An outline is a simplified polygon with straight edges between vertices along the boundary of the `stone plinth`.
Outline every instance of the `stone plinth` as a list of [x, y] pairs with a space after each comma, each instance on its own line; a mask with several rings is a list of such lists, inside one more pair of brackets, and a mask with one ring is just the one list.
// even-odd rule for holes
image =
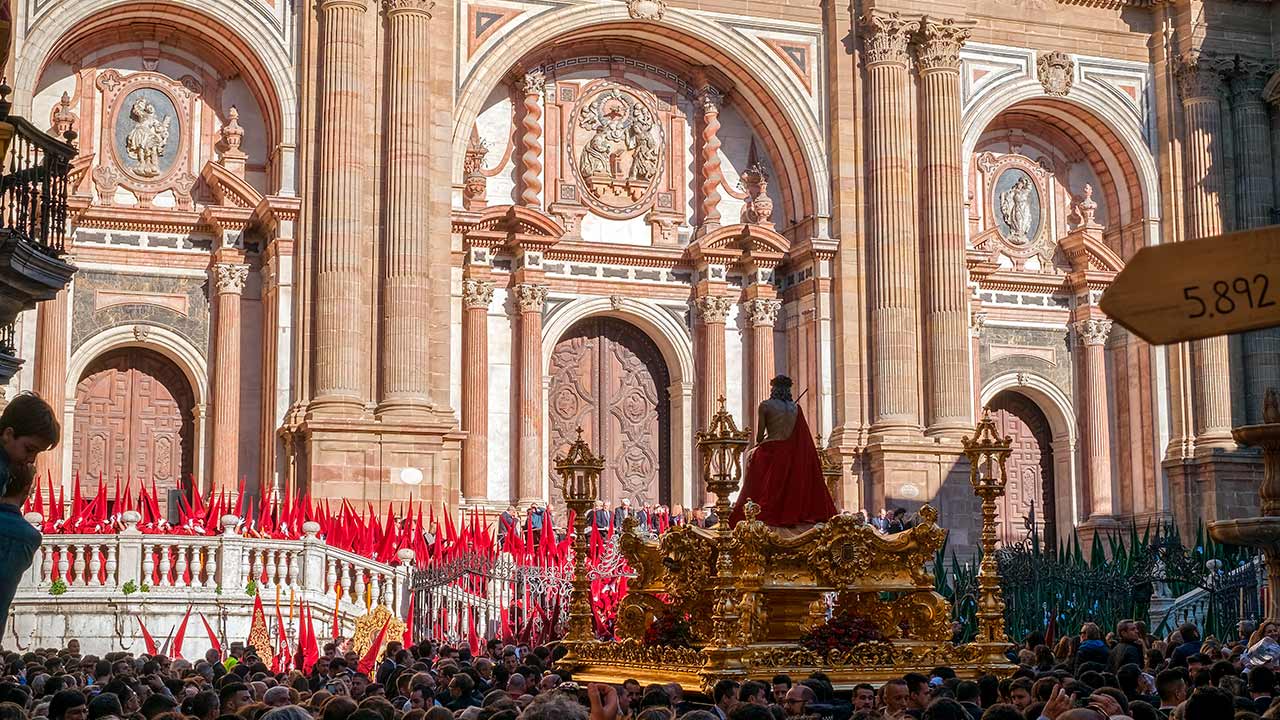
[[[868, 486], [864, 494], [869, 514], [874, 515], [884, 508], [902, 507], [913, 513], [926, 503], [946, 514], [951, 547], [976, 548], [981, 527], [980, 503], [974, 496], [969, 480], [969, 463], [958, 440], [899, 437], [877, 439], [867, 446], [865, 453], [864, 480]], [[844, 509], [858, 510], [850, 505]]]
[[1257, 515], [1259, 509], [1258, 488], [1263, 476], [1263, 469], [1258, 451], [1254, 450], [1217, 451], [1182, 460], [1169, 460], [1163, 464], [1169, 478], [1169, 503], [1175, 523], [1183, 537], [1194, 537], [1200, 520], [1206, 523], [1216, 519], [1248, 517]]

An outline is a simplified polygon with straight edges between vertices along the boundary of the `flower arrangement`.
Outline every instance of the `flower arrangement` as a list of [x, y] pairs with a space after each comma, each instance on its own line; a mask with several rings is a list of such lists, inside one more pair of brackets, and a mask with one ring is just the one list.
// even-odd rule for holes
[[687, 617], [684, 613], [678, 613], [667, 607], [647, 628], [645, 634], [645, 644], [687, 648], [692, 646], [692, 630]]
[[823, 655], [832, 651], [846, 651], [859, 644], [871, 642], [885, 642], [884, 635], [876, 625], [868, 618], [847, 612], [841, 612], [834, 615], [823, 624], [802, 635], [799, 642], [802, 646], [811, 651]]

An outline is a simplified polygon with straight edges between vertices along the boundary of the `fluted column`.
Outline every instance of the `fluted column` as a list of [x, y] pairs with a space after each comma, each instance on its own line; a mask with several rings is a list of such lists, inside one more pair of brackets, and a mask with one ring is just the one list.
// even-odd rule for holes
[[972, 430], [973, 420], [970, 410], [972, 392], [969, 383], [967, 269], [965, 259], [965, 198], [961, 141], [960, 82], [960, 48], [969, 35], [969, 28], [951, 21], [925, 18], [916, 37], [921, 81], [921, 171], [924, 209], [920, 216], [924, 275], [924, 319], [927, 389], [925, 412], [929, 434], [961, 435]]
[[525, 73], [519, 84], [522, 95], [523, 113], [521, 119], [522, 132], [520, 136], [522, 169], [520, 177], [520, 187], [519, 204], [534, 207], [541, 207], [542, 177], [543, 164], [542, 159], [543, 148], [542, 141], [543, 132], [542, 123], [542, 103], [546, 79], [541, 69], [535, 69]]
[[542, 312], [547, 293], [547, 286], [521, 282], [513, 288], [519, 315], [518, 321], [519, 339], [516, 361], [518, 366], [519, 400], [517, 501], [522, 508], [540, 499], [542, 492], [542, 432], [543, 428], [542, 383]]
[[390, 67], [385, 86], [387, 117], [385, 134], [386, 158], [383, 175], [384, 201], [381, 330], [381, 385], [379, 413], [418, 416], [430, 408], [428, 343], [421, 337], [430, 317], [429, 246], [430, 205], [425, 201], [430, 195], [431, 99], [427, 64], [422, 61], [429, 51], [430, 12], [434, 0], [382, 0], [387, 20], [388, 63]]
[[369, 349], [370, 315], [366, 293], [366, 245], [370, 242], [362, 208], [368, 189], [368, 149], [358, 137], [369, 123], [365, 112], [369, 84], [363, 61], [367, 0], [321, 0], [319, 4], [320, 52], [318, 165], [316, 174], [314, 332], [315, 397], [312, 406], [316, 411], [337, 414], [358, 414], [369, 397], [370, 355]]
[[914, 25], [896, 14], [875, 11], [864, 20], [864, 52], [867, 76], [867, 193], [871, 338], [873, 432], [919, 432], [918, 400], [919, 386], [917, 273], [918, 245], [915, 239], [916, 203], [911, 173], [914, 157], [911, 128], [910, 81], [908, 70], [908, 37]]
[[718, 117], [723, 98], [719, 90], [708, 84], [700, 91], [699, 98], [703, 113], [703, 119], [701, 137], [701, 226], [704, 230], [718, 228], [721, 218], [719, 204], [721, 197], [718, 189], [723, 179], [719, 154], [722, 143], [718, 135], [720, 124]]
[[704, 428], [716, 411], [716, 402], [726, 391], [725, 350], [725, 325], [733, 303], [728, 297], [708, 295], [695, 298], [695, 307], [701, 320], [702, 331], [699, 335], [702, 364], [702, 370], [698, 379], [699, 428]]
[[472, 502], [487, 497], [488, 471], [487, 467], [488, 447], [487, 441], [489, 404], [488, 355], [488, 312], [493, 296], [493, 282], [468, 278], [463, 281], [462, 297], [464, 309], [462, 333], [463, 353], [462, 380], [463, 401], [461, 417], [462, 429], [468, 434], [462, 449], [462, 494], [465, 501]]
[[[1231, 105], [1236, 153], [1236, 178], [1239, 230], [1270, 225], [1272, 212], [1275, 206], [1274, 174], [1270, 120], [1262, 92], [1275, 67], [1270, 64], [1251, 59], [1240, 59], [1231, 80]], [[1263, 396], [1267, 388], [1273, 387], [1280, 391], [1280, 331], [1272, 328], [1244, 333], [1242, 337], [1245, 385], [1244, 389], [1247, 423], [1262, 423]]]
[[1086, 479], [1089, 490], [1089, 517], [1110, 517], [1116, 514], [1115, 494], [1112, 487], [1109, 420], [1109, 404], [1105, 365], [1105, 343], [1113, 322], [1103, 317], [1088, 317], [1073, 324], [1083, 355], [1081, 361], [1081, 377], [1083, 381], [1083, 451]]
[[782, 304], [779, 299], [755, 298], [744, 303], [743, 308], [750, 322], [750, 381], [747, 411], [753, 413], [758, 404], [770, 396], [770, 382], [774, 374], [775, 361], [774, 356], [774, 328]]
[[[67, 364], [68, 360], [68, 288], [62, 288], [53, 299], [38, 304], [34, 389], [53, 409], [56, 418], [62, 423], [66, 401]], [[47, 475], [53, 479], [55, 485], [61, 485], [63, 478], [63, 443], [37, 455], [37, 480], [43, 480]], [[69, 428], [63, 428], [63, 442], [67, 441], [70, 435]]]
[[248, 265], [236, 263], [216, 263], [214, 267], [216, 314], [213, 394], [212, 489], [234, 492], [237, 486], [239, 471], [238, 461], [240, 444], [239, 429], [240, 422], [241, 300], [249, 269]]
[[[1221, 106], [1221, 66], [1209, 57], [1191, 56], [1181, 60], [1176, 68], [1184, 115], [1184, 180], [1187, 240], [1214, 236], [1223, 233], [1224, 221], [1222, 202], [1225, 188], [1222, 166], [1224, 161], [1219, 144], [1222, 129]], [[1235, 448], [1231, 435], [1231, 380], [1228, 337], [1218, 336], [1192, 342], [1193, 386], [1197, 449]]]

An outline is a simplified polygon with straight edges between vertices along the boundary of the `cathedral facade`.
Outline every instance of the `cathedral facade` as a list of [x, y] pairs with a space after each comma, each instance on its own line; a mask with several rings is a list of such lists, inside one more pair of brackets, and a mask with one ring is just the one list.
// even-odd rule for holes
[[1260, 416], [1263, 389], [1280, 385], [1279, 336], [1268, 331], [1155, 348], [1113, 324], [1097, 307], [1102, 293], [1139, 248], [1274, 223], [1280, 179], [1280, 91], [1274, 77], [1280, 13], [1269, 3], [1238, 0], [855, 0], [851, 3], [648, 0], [17, 0], [14, 26], [13, 111], [74, 139], [72, 287], [20, 319], [17, 339], [29, 362], [9, 390], [35, 389], [64, 413], [65, 443], [40, 459], [55, 484], [117, 477], [155, 483], [169, 501], [186, 489], [289, 493], [378, 505], [411, 498], [489, 510], [559, 502], [551, 464], [579, 430], [606, 459], [603, 499], [697, 507], [706, 501], [694, 436], [721, 402], [748, 427], [773, 375], [787, 373], [821, 445], [842, 464], [837, 503], [850, 510], [935, 504], [959, 545], [972, 545], [977, 513], [960, 442], [986, 407], [1015, 442], [1002, 518], [1009, 540], [1036, 524], [1052, 537], [1173, 519], [1184, 529], [1255, 506], [1261, 464], [1229, 431]]

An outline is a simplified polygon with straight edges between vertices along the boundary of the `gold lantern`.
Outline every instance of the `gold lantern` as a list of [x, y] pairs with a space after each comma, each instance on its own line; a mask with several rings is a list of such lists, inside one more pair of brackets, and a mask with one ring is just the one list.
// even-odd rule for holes
[[712, 418], [706, 431], [699, 431], [696, 435], [697, 444], [702, 458], [702, 473], [707, 487], [716, 497], [717, 529], [727, 529], [730, 510], [729, 496], [740, 487], [742, 476], [742, 456], [749, 443], [750, 428], [739, 430], [731, 414], [726, 411], [724, 395], [718, 398], [718, 410]]
[[604, 459], [594, 454], [583, 438], [583, 429], [578, 427], [576, 440], [571, 444], [566, 455], [555, 457], [554, 466], [561, 479], [561, 489], [566, 507], [574, 513], [573, 541], [574, 561], [574, 576], [566, 642], [588, 642], [594, 638], [592, 613], [590, 603], [590, 581], [587, 568], [587, 543], [585, 535], [588, 523], [587, 515], [599, 497], [599, 480], [604, 467]]
[[982, 544], [983, 556], [978, 576], [979, 600], [977, 613], [978, 633], [975, 644], [982, 646], [988, 658], [993, 662], [1004, 662], [1004, 652], [1008, 645], [1003, 618], [1005, 606], [999, 581], [996, 553], [997, 533], [997, 516], [996, 499], [1004, 495], [1007, 481], [1006, 463], [1011, 453], [1012, 438], [1000, 437], [988, 408], [984, 408], [983, 416], [978, 424], [974, 438], [964, 437], [962, 443], [970, 465], [970, 481], [975, 493], [982, 501]]

